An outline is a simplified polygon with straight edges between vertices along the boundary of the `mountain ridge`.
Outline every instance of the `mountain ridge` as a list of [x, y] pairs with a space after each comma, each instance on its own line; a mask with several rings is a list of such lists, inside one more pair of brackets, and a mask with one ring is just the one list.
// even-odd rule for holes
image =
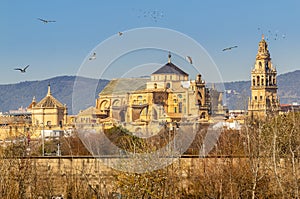
[[[95, 106], [95, 100], [104, 87], [107, 85], [110, 80], [102, 79], [95, 79], [84, 77], [63, 75], [65, 76], [58, 76], [43, 80], [26, 81], [13, 84], [4, 84], [0, 85], [0, 111], [7, 112], [10, 110], [16, 110], [21, 107], [26, 108], [32, 101], [33, 97], [35, 97], [37, 102], [47, 95], [47, 87], [50, 82], [52, 95], [62, 103], [67, 105], [69, 114], [77, 114], [79, 110], [83, 110], [91, 106]], [[281, 104], [289, 104], [294, 102], [300, 104], [300, 70], [296, 70], [294, 71], [285, 73], [277, 76], [278, 88], [278, 94]], [[250, 96], [250, 80], [242, 80], [240, 81], [224, 82], [225, 89], [226, 103], [229, 109], [241, 109], [246, 110], [248, 105], [248, 99]], [[97, 84], [93, 99], [87, 102], [83, 103], [80, 102], [76, 110], [72, 111], [72, 98], [74, 82], [79, 80], [82, 82], [82, 86], [78, 88], [77, 92], [85, 96], [88, 89], [93, 89]], [[215, 83], [217, 89], [221, 87], [222, 83]]]
[[[101, 79], [99, 80], [85, 77], [69, 76], [64, 76], [58, 76], [43, 80], [26, 81], [13, 84], [4, 84], [0, 85], [0, 111], [5, 112], [12, 110], [16, 110], [21, 107], [26, 108], [32, 101], [33, 97], [35, 97], [37, 102], [46, 96], [48, 84], [52, 85], [51, 86], [51, 92], [54, 97], [62, 103], [67, 105], [69, 114], [73, 114], [72, 107], [72, 94], [75, 81], [82, 81], [86, 87], [78, 88], [78, 92], [82, 92], [82, 93], [96, 85], [95, 98], [101, 90], [105, 87], [109, 80]], [[85, 109], [86, 107], [82, 106], [77, 109]], [[89, 104], [95, 106], [95, 101], [93, 101], [93, 104]]]

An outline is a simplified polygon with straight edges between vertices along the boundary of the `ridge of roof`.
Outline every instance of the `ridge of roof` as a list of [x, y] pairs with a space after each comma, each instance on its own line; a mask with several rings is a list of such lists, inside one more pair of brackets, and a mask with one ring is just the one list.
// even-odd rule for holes
[[37, 107], [43, 107], [47, 108], [60, 107], [64, 107], [64, 105], [51, 95], [48, 95], [45, 97], [39, 102], [34, 106]]
[[185, 75], [189, 75], [177, 66], [171, 62], [166, 63], [164, 66], [163, 66], [151, 74], [172, 74]]

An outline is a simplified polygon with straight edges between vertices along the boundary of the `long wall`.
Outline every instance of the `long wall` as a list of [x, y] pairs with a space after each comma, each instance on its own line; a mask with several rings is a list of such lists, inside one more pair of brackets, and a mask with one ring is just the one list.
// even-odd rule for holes
[[[83, 156], [79, 157], [68, 157], [64, 156], [60, 157], [30, 157], [18, 159], [16, 158], [8, 159], [0, 159], [5, 163], [0, 165], [2, 171], [6, 168], [12, 168], [8, 165], [14, 165], [15, 172], [10, 171], [2, 175], [3, 179], [7, 174], [11, 179], [11, 175], [15, 175], [19, 185], [26, 187], [26, 197], [30, 198], [38, 196], [41, 198], [46, 198], [49, 196], [69, 195], [71, 193], [79, 193], [83, 190], [90, 190], [90, 192], [100, 192], [104, 198], [110, 198], [114, 192], [118, 192], [117, 178], [121, 175], [127, 176], [126, 172], [121, 172], [111, 168], [115, 161], [124, 158], [108, 157], [103, 158], [87, 157]], [[243, 157], [209, 157], [201, 158], [194, 156], [194, 158], [187, 157], [178, 159], [174, 161], [171, 167], [167, 172], [173, 172], [180, 180], [184, 189], [189, 190], [194, 178], [204, 177], [211, 172], [220, 173], [224, 172], [228, 168], [246, 169], [250, 159]], [[278, 165], [284, 168], [284, 161], [280, 160]], [[260, 162], [266, 162], [261, 157]], [[173, 160], [171, 156], [169, 160]], [[32, 179], [35, 179], [33, 183]]]

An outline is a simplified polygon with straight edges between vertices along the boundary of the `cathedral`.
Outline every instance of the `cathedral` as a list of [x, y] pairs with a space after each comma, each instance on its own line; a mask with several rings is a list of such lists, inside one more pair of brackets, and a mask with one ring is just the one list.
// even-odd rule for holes
[[150, 123], [191, 121], [208, 121], [210, 113], [210, 98], [209, 91], [206, 87], [205, 82], [199, 73], [195, 80], [189, 80], [189, 75], [174, 64], [171, 60], [171, 55], [169, 54], [167, 63], [151, 74], [150, 78], [137, 78], [117, 79], [111, 80], [109, 84], [101, 91], [96, 102], [96, 113], [100, 123], [113, 122], [126, 125], [126, 128], [134, 131]]
[[61, 128], [65, 125], [67, 124], [67, 106], [58, 101], [57, 99], [52, 96], [50, 84], [48, 86], [48, 90], [47, 94], [40, 102], [36, 102], [34, 97], [31, 104], [28, 107], [28, 111], [31, 112], [32, 127], [39, 128], [43, 126], [46, 129], [50, 129]]
[[249, 99], [248, 110], [248, 115], [253, 119], [264, 119], [275, 114], [278, 114], [279, 110], [279, 100], [277, 96], [277, 82], [276, 78], [277, 73], [276, 69], [272, 64], [269, 51], [268, 49], [268, 45], [263, 36], [259, 44], [258, 50], [254, 67], [251, 72], [251, 98]]

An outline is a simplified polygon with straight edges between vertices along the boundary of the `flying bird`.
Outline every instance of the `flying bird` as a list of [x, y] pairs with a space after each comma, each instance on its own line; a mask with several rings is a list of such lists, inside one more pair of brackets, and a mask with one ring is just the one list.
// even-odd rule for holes
[[93, 55], [88, 59], [91, 60], [95, 60], [96, 58], [96, 53], [94, 51]]
[[39, 18], [36, 18], [39, 20], [43, 22], [44, 23], [56, 22], [57, 21], [51, 20], [47, 20]]
[[122, 32], [118, 32], [118, 35], [121, 36], [124, 34]]
[[13, 70], [20, 70], [20, 72], [25, 73], [27, 68], [30, 66], [28, 64], [26, 67], [22, 69], [23, 68], [16, 68]]
[[233, 50], [231, 49], [236, 48], [239, 46], [232, 46], [230, 47], [225, 48], [221, 51]]
[[190, 56], [186, 56], [186, 60], [191, 64], [193, 63], [192, 58]]
[[[282, 39], [285, 39], [286, 37], [286, 35], [285, 34], [281, 34], [279, 30], [274, 31], [270, 30], [268, 30], [265, 35], [265, 39], [266, 41], [270, 41], [273, 40], [278, 41]], [[258, 32], [259, 30], [262, 35], [264, 31], [260, 28], [258, 28]]]

